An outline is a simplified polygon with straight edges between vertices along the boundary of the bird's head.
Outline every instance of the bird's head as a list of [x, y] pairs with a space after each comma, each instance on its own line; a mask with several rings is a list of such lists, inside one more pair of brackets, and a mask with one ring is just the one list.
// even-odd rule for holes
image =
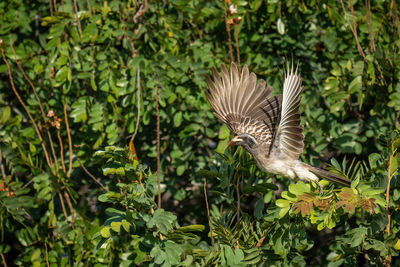
[[234, 145], [240, 145], [244, 147], [249, 153], [257, 148], [258, 141], [251, 135], [247, 134], [241, 134], [236, 136], [228, 143], [227, 148], [228, 148]]

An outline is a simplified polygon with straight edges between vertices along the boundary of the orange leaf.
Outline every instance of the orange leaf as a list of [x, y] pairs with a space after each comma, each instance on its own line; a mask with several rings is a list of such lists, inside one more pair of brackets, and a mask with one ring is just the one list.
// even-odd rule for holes
[[131, 154], [131, 158], [134, 160], [138, 161], [139, 163], [139, 159], [136, 152], [134, 144], [132, 141], [132, 139], [129, 143], [129, 150]]

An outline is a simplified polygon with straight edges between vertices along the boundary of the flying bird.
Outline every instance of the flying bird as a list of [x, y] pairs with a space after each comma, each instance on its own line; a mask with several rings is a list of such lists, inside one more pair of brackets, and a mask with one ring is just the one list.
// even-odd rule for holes
[[227, 125], [230, 130], [237, 135], [228, 143], [228, 147], [235, 145], [240, 145], [251, 154], [260, 169], [266, 172], [279, 175], [293, 179], [299, 179], [306, 182], [313, 181], [319, 186], [320, 194], [322, 194], [322, 186], [319, 182], [319, 176], [346, 186], [350, 185], [350, 181], [343, 177], [301, 162], [298, 158], [303, 153], [304, 141], [303, 128], [300, 123], [300, 113], [299, 109], [302, 89], [302, 79], [298, 73], [298, 67], [294, 68], [293, 61], [290, 68], [289, 63], [284, 73], [283, 95], [270, 96], [273, 87], [267, 86], [265, 81], [257, 78], [254, 73], [250, 73], [246, 65], [241, 70], [232, 62], [229, 73], [224, 65], [221, 65], [221, 76], [214, 67], [212, 71], [213, 81], [207, 75], [206, 80], [209, 90], [205, 95], [214, 110], [215, 116]]

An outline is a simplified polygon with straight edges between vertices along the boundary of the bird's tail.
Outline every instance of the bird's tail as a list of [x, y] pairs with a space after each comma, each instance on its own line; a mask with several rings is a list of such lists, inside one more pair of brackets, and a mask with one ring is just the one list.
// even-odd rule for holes
[[350, 186], [351, 182], [350, 180], [344, 177], [337, 174], [335, 174], [325, 170], [311, 166], [308, 165], [309, 168], [312, 173], [316, 174], [316, 175], [331, 181], [341, 185], [348, 186]]

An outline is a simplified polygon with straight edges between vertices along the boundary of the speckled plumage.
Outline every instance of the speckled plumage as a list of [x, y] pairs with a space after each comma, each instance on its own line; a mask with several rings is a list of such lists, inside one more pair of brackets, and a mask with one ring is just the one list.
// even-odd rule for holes
[[224, 65], [221, 65], [221, 76], [213, 67], [213, 82], [209, 76], [206, 80], [209, 90], [206, 96], [214, 110], [216, 117], [226, 124], [237, 136], [231, 142], [243, 146], [254, 158], [261, 169], [269, 173], [279, 174], [292, 179], [300, 179], [306, 181], [314, 181], [319, 185], [317, 175], [345, 185], [350, 184], [347, 179], [308, 165], [298, 160], [303, 151], [304, 141], [303, 128], [300, 124], [300, 113], [299, 109], [302, 89], [302, 80], [293, 64], [285, 70], [283, 89], [283, 95], [271, 96], [272, 88], [266, 85], [265, 81], [261, 79], [257, 81], [255, 73], [250, 73], [246, 64], [240, 73], [236, 65], [232, 62], [229, 73]]

